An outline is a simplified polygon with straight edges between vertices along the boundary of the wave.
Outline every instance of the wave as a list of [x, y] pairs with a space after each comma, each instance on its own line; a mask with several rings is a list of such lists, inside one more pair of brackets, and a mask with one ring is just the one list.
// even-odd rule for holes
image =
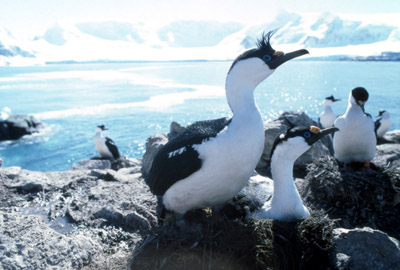
[[64, 118], [79, 115], [94, 115], [103, 113], [110, 110], [116, 110], [134, 108], [139, 108], [146, 109], [150, 111], [161, 111], [173, 106], [179, 105], [190, 99], [208, 99], [221, 97], [225, 96], [225, 92], [224, 88], [215, 86], [205, 85], [186, 85], [173, 83], [173, 84], [162, 83], [162, 87], [167, 87], [190, 88], [195, 90], [173, 93], [163, 94], [151, 97], [146, 101], [122, 103], [109, 103], [100, 105], [54, 111], [42, 112], [33, 115], [39, 119], [53, 119]]

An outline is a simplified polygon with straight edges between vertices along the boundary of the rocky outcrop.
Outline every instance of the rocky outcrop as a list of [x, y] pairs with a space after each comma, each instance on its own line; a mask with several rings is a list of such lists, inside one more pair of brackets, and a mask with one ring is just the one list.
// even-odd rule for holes
[[348, 229], [338, 228], [334, 230], [334, 234], [337, 264], [339, 270], [346, 269], [361, 270], [368, 269], [381, 270], [398, 269], [400, 264], [400, 248], [399, 241], [380, 231], [365, 227], [363, 228], [357, 228], [349, 230]]
[[39, 120], [33, 116], [12, 114], [5, 120], [0, 120], [0, 141], [5, 140], [15, 140], [20, 138], [25, 135], [27, 135], [38, 132], [44, 127], [44, 124]]
[[137, 168], [141, 168], [142, 163], [142, 159], [133, 159], [122, 156], [117, 159], [110, 159], [99, 157], [95, 157], [89, 160], [86, 160], [80, 161], [74, 164], [73, 165], [70, 169], [73, 170], [100, 169], [111, 169], [117, 171], [122, 168], [130, 168], [134, 167]]
[[[270, 156], [273, 144], [275, 140], [280, 134], [285, 133], [289, 129], [294, 127], [303, 126], [309, 127], [310, 125], [318, 126], [318, 123], [314, 121], [303, 112], [285, 112], [280, 115], [278, 119], [264, 123], [265, 137], [265, 141], [264, 150], [261, 158], [257, 166], [257, 169], [262, 170], [270, 166]], [[306, 152], [300, 157], [296, 160], [295, 165], [296, 167], [304, 169], [306, 165], [323, 156], [329, 155], [333, 153], [331, 136], [326, 136], [317, 142]]]
[[168, 137], [166, 134], [158, 133], [148, 138], [146, 142], [146, 150], [144, 155], [143, 156], [143, 162], [141, 171], [143, 176], [146, 178], [149, 174], [151, 169], [152, 163], [158, 151], [162, 146], [168, 142]]
[[400, 143], [400, 130], [394, 130], [387, 132], [384, 136], [384, 140], [385, 138], [386, 142], [395, 143]]
[[2, 269], [122, 269], [126, 267], [131, 250], [146, 237], [151, 229], [157, 223], [155, 215], [156, 200], [149, 191], [140, 174], [140, 162], [138, 159], [135, 166], [117, 170], [95, 168], [92, 160], [84, 163], [91, 169], [78, 169], [60, 172], [34, 172], [15, 167], [0, 168], [0, 264]]
[[[156, 134], [147, 140], [146, 153], [142, 159], [121, 158], [116, 160], [95, 159], [78, 162], [70, 170], [58, 172], [35, 172], [16, 167], [0, 167], [0, 269], [84, 269], [89, 270], [118, 269], [188, 269], [197, 267], [208, 269], [315, 269], [316, 264], [320, 269], [394, 269], [399, 264], [400, 214], [400, 145], [395, 143], [380, 145], [373, 163], [378, 174], [366, 177], [359, 171], [342, 171], [324, 143], [312, 146], [319, 154], [295, 167], [299, 171], [307, 164], [306, 176], [295, 180], [299, 191], [311, 213], [311, 217], [288, 223], [270, 220], [255, 220], [249, 217], [272, 196], [273, 188], [272, 180], [255, 172], [246, 187], [220, 209], [219, 217], [209, 209], [201, 209], [186, 214], [184, 223], [159, 222], [156, 216], [157, 200], [151, 193], [143, 178], [150, 170], [152, 160], [160, 147], [185, 128], [174, 122], [169, 134]], [[285, 113], [280, 120], [266, 123], [266, 132], [271, 138], [293, 124], [310, 125], [305, 115], [296, 113]], [[264, 153], [263, 168], [268, 165], [268, 148]]]

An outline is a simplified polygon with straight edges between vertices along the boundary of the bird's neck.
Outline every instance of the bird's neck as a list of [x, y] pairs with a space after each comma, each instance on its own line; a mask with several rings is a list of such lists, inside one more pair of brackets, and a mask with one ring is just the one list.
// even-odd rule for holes
[[349, 102], [349, 104], [347, 108], [346, 113], [347, 115], [351, 114], [349, 115], [356, 114], [362, 114], [363, 116], [364, 112], [360, 106], [356, 104], [354, 104], [351, 102]]
[[228, 103], [234, 115], [245, 114], [251, 112], [259, 112], [259, 111], [254, 100], [254, 91], [257, 86], [260, 82], [260, 78], [259, 78], [253, 74], [247, 74], [248, 76], [246, 78], [246, 72], [237, 72], [235, 69], [228, 74], [225, 87], [226, 91], [226, 95]]
[[332, 108], [330, 104], [324, 104], [324, 111], [328, 113], [333, 112]]
[[228, 103], [234, 115], [237, 116], [250, 113], [259, 113], [259, 111], [254, 99], [254, 95], [253, 93], [254, 89], [246, 89], [248, 90], [240, 89], [241, 90], [235, 89], [227, 89], [226, 91], [226, 95]]
[[274, 188], [273, 199], [272, 203], [279, 203], [286, 204], [290, 202], [288, 201], [299, 203], [297, 202], [301, 202], [301, 199], [294, 183], [293, 176], [293, 168], [295, 160], [289, 158], [285, 158], [278, 155], [273, 157], [271, 161], [271, 171], [274, 184]]

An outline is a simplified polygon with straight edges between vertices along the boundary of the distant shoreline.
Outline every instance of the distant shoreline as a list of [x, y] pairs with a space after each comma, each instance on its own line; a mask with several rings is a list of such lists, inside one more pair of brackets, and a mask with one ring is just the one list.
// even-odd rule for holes
[[[164, 61], [142, 60], [103, 60], [81, 61], [72, 60], [54, 61], [49, 61], [45, 62], [46, 65], [69, 64], [116, 64], [139, 63], [174, 63], [197, 62], [231, 62], [235, 59], [220, 60], [194, 59], [189, 60], [168, 60]], [[297, 59], [294, 61], [344, 61], [355, 62], [353, 61], [362, 62], [400, 62], [400, 52], [398, 53], [391, 53], [394, 55], [391, 57], [387, 57], [389, 56], [383, 54], [378, 56], [356, 56], [338, 55], [322, 57], [311, 57], [303, 59]]]

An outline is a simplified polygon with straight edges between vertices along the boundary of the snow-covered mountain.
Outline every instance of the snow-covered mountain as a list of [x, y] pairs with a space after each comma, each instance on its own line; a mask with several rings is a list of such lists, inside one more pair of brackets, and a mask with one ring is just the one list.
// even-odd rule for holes
[[2, 59], [12, 59], [14, 63], [28, 63], [34, 61], [35, 57], [33, 51], [23, 49], [24, 47], [23, 43], [15, 39], [10, 32], [3, 28], [0, 28], [0, 65], [2, 65]]
[[311, 52], [309, 57], [323, 59], [353, 59], [400, 60], [400, 22], [397, 18], [400, 14], [370, 15], [334, 15], [329, 13], [317, 14], [298, 14], [293, 12], [281, 11], [273, 20], [259, 25], [245, 25], [235, 22], [222, 23], [213, 21], [175, 21], [158, 28], [142, 23], [120, 22], [113, 21], [97, 22], [59, 23], [51, 27], [44, 33], [36, 36], [33, 40], [25, 41], [18, 41], [6, 30], [0, 28], [0, 64], [24, 64], [67, 61], [152, 61], [187, 60], [226, 60], [235, 58], [238, 54], [246, 49], [253, 47], [257, 39], [263, 31], [277, 30], [272, 40], [274, 49], [288, 51], [306, 47]]

